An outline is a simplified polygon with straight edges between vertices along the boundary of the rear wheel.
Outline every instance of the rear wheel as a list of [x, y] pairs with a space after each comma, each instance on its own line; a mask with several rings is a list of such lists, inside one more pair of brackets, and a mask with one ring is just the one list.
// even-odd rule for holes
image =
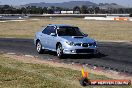
[[39, 54], [42, 54], [44, 50], [42, 49], [42, 45], [40, 41], [38, 41], [36, 45], [36, 49]]
[[61, 44], [60, 43], [57, 47], [57, 55], [59, 58], [63, 58], [63, 49]]

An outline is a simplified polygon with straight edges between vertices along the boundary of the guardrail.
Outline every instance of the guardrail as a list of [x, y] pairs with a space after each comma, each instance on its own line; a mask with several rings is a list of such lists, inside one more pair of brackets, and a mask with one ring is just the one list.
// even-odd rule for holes
[[113, 16], [124, 16], [122, 17], [126, 16], [124, 17], [129, 17], [129, 14], [0, 14], [0, 16], [29, 16], [33, 17], [31, 16], [35, 17], [33, 16], [41, 17], [45, 17], [54, 16], [52, 17], [57, 16], [85, 16], [96, 17], [100, 17]]

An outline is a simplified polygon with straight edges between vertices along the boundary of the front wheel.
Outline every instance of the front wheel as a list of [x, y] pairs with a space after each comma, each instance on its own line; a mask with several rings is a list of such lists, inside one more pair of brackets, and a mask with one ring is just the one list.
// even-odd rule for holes
[[38, 43], [37, 41], [36, 48], [37, 52], [40, 54], [42, 54], [44, 50], [42, 49], [42, 45], [40, 41]]
[[63, 58], [63, 49], [61, 44], [60, 43], [57, 47], [57, 55], [59, 58]]

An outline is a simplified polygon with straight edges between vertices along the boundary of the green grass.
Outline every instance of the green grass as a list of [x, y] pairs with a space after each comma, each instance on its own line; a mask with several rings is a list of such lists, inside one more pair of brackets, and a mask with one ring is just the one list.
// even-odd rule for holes
[[132, 31], [132, 22], [122, 21], [91, 21], [85, 20], [82, 18], [54, 18], [52, 19], [45, 18], [35, 21], [29, 20], [22, 22], [10, 22], [0, 23], [0, 37], [7, 37], [24, 38], [31, 38], [33, 39], [36, 32], [43, 26], [45, 26], [49, 24], [68, 24], [72, 25], [77, 26], [84, 32], [88, 34], [89, 34], [89, 36], [96, 39], [97, 40], [125, 40], [132, 41], [132, 35], [131, 37]]
[[[80, 86], [78, 79], [81, 75], [81, 72], [80, 72], [76, 70], [69, 69], [60, 67], [53, 67], [48, 65], [42, 64], [37, 64], [22, 62], [9, 58], [5, 57], [2, 55], [0, 55], [0, 88], [84, 88]], [[100, 86], [96, 86], [93, 88], [131, 88], [132, 86]], [[110, 79], [106, 77], [102, 75], [102, 76], [91, 74], [90, 75], [89, 79]], [[92, 86], [91, 86], [87, 88], [92, 88], [94, 87]]]

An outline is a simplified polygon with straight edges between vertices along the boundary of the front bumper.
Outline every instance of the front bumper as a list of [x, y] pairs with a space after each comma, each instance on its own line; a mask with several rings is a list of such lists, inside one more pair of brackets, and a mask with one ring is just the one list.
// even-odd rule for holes
[[98, 48], [96, 47], [86, 47], [88, 48], [80, 47], [70, 47], [68, 48], [63, 48], [63, 53], [66, 54], [96, 54], [98, 52]]

